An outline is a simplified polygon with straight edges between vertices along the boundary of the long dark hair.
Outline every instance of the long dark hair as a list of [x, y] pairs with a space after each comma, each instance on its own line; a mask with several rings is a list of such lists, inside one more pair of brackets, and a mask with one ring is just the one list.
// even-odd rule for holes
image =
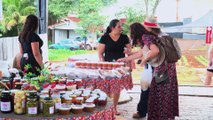
[[132, 46], [135, 46], [139, 44], [143, 46], [142, 37], [143, 34], [147, 34], [148, 32], [147, 31], [141, 23], [136, 22], [130, 25], [130, 37], [132, 40]]
[[159, 28], [151, 28], [151, 32], [157, 35], [161, 33], [161, 29]]
[[29, 36], [31, 35], [37, 30], [38, 26], [38, 20], [37, 16], [33, 15], [28, 15], [25, 22], [22, 32], [20, 34], [19, 38], [20, 38], [22, 42], [28, 40]]
[[112, 30], [110, 29], [116, 27], [116, 26], [119, 21], [118, 19], [115, 19], [111, 20], [111, 21], [109, 25], [106, 30], [105, 35], [111, 33]]

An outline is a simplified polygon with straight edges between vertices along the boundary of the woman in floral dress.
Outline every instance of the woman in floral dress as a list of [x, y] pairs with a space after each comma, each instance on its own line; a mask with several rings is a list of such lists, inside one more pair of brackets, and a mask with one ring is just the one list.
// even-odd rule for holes
[[[178, 99], [178, 85], [177, 78], [176, 67], [175, 63], [169, 63], [165, 64], [165, 60], [163, 63], [156, 67], [154, 67], [154, 72], [163, 72], [167, 70], [168, 70], [168, 72], [169, 80], [165, 83], [157, 84], [155, 80], [155, 77], [153, 77], [150, 87], [148, 103], [148, 120], [167, 120], [174, 119], [176, 118], [174, 117], [179, 115]], [[147, 29], [148, 33], [144, 33], [142, 36], [142, 41], [137, 41], [140, 43], [147, 46], [150, 50], [149, 54], [145, 57], [142, 54], [140, 57], [138, 53], [137, 53], [125, 58], [120, 59], [117, 61], [125, 61], [125, 62], [142, 57], [142, 63], [140, 64], [144, 64], [155, 57], [159, 54], [160, 54], [160, 51], [156, 44], [158, 36], [161, 34], [160, 29], [157, 23], [156, 18], [148, 18], [144, 23], [144, 27]], [[160, 32], [156, 34], [154, 30], [156, 29]], [[150, 32], [152, 33], [154, 34], [150, 34]]]

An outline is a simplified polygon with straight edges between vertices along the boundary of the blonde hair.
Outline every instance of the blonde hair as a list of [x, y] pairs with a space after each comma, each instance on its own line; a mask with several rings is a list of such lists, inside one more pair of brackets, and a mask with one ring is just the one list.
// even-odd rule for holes
[[12, 67], [17, 69], [21, 69], [20, 60], [21, 62], [21, 54], [20, 53], [16, 54], [16, 55], [13, 61], [13, 66]]

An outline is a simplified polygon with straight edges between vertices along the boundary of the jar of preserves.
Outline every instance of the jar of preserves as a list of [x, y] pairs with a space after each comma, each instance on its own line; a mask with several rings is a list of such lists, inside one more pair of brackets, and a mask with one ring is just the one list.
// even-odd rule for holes
[[43, 109], [44, 99], [50, 96], [46, 94], [42, 94], [40, 95], [39, 104], [39, 108], [41, 113], [43, 113]]
[[52, 97], [55, 104], [55, 110], [58, 111], [61, 106], [61, 101], [60, 94], [52, 94], [52, 96], [50, 97]]
[[7, 80], [5, 79], [1, 81], [5, 84], [6, 84], [8, 90], [9, 89], [11, 88], [11, 85], [10, 80]]
[[37, 116], [38, 112], [38, 103], [37, 99], [38, 101], [37, 92], [35, 91], [31, 91], [28, 93], [27, 100], [27, 112], [28, 116], [33, 117], [33, 116]]
[[12, 100], [11, 104], [12, 108], [12, 112], [14, 109], [14, 102], [15, 94], [18, 90], [19, 91], [21, 90], [13, 89], [11, 90], [10, 91], [11, 98]]
[[16, 83], [20, 83], [21, 81], [21, 77], [15, 77], [13, 80], [13, 89], [17, 88], [16, 87]]
[[54, 113], [54, 102], [52, 98], [49, 97], [44, 99], [44, 103], [43, 106], [44, 104], [43, 109], [43, 114], [44, 116], [48, 116], [48, 117], [53, 115]]
[[1, 112], [4, 113], [10, 113], [12, 110], [12, 99], [10, 93], [10, 91], [2, 91], [1, 101], [0, 102], [1, 108]]
[[17, 91], [16, 93], [15, 91], [14, 102], [14, 113], [17, 114], [24, 114], [25, 112], [26, 103], [26, 99], [25, 92], [23, 91]]

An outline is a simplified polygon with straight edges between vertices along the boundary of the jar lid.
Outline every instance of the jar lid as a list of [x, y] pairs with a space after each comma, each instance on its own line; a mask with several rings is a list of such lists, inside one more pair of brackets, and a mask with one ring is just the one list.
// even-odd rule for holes
[[81, 79], [75, 79], [75, 81], [80, 82], [83, 80]]
[[46, 94], [42, 94], [41, 96], [40, 94], [40, 98], [45, 98], [50, 96]]
[[63, 98], [66, 100], [72, 100], [72, 98], [68, 97]]
[[54, 98], [60, 98], [60, 94], [52, 94], [51, 97]]
[[14, 93], [21, 90], [18, 89], [11, 89], [10, 92], [12, 93]]
[[21, 77], [14, 77], [14, 80], [21, 80]]
[[3, 82], [8, 82], [10, 81], [5, 79], [3, 80], [1, 81]]
[[10, 91], [9, 90], [6, 90], [2, 91], [2, 94], [10, 94]]
[[106, 100], [106, 97], [101, 97], [99, 98], [97, 99], [99, 100]]
[[33, 90], [28, 92], [30, 94], [37, 94], [37, 91]]
[[84, 100], [84, 98], [82, 97], [78, 97], [75, 99], [80, 100]]
[[46, 100], [48, 101], [53, 99], [51, 97], [47, 97], [43, 99]]

